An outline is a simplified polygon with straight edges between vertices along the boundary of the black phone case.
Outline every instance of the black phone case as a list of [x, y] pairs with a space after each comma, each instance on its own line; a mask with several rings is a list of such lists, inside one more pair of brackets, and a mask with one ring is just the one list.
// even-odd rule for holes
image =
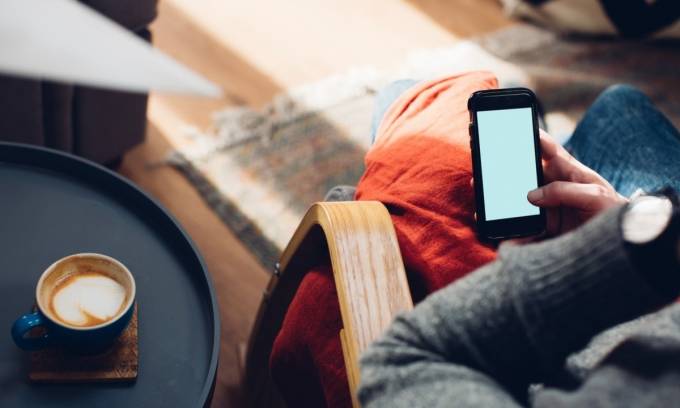
[[[537, 99], [534, 93], [526, 88], [508, 88], [502, 89], [479, 91], [472, 94], [468, 101], [468, 109], [470, 113], [470, 121], [469, 130], [475, 190], [475, 200], [477, 211], [477, 218], [476, 223], [478, 236], [482, 239], [492, 241], [540, 234], [545, 231], [546, 219], [545, 210], [541, 208], [539, 215], [492, 221], [485, 221], [485, 209], [483, 191], [483, 183], [481, 176], [481, 159], [479, 151], [475, 112], [479, 110], [490, 110], [494, 103], [490, 98], [510, 98], [523, 95], [531, 100], [532, 116], [534, 130], [538, 185], [543, 185], [543, 175], [541, 163], [540, 145], [537, 116], [538, 106]], [[511, 108], [512, 103], [505, 104], [499, 103], [495, 109]], [[486, 109], [480, 109], [480, 99], [485, 99], [481, 105]]]

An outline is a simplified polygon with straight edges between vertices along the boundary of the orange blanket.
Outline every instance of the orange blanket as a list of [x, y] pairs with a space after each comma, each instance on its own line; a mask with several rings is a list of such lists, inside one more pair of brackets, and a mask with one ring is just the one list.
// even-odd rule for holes
[[[469, 144], [467, 99], [475, 90], [497, 88], [497, 81], [491, 73], [473, 72], [419, 83], [407, 91], [389, 108], [378, 130], [376, 142], [366, 156], [366, 170], [357, 187], [356, 200], [378, 200], [385, 204], [391, 214], [401, 249], [413, 297], [415, 302], [495, 258], [495, 250], [478, 242], [474, 230], [474, 195], [469, 183], [472, 174]], [[271, 362], [272, 375], [290, 406], [314, 406], [349, 407], [351, 403], [338, 333], [342, 326], [337, 298], [330, 269], [322, 265], [306, 274], [288, 311], [272, 351]]]

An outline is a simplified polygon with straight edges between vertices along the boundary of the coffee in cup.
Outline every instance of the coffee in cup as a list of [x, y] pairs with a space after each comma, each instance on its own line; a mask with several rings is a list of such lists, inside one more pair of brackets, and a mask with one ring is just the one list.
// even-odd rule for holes
[[90, 327], [105, 323], [114, 318], [121, 310], [128, 295], [125, 287], [114, 278], [103, 272], [87, 268], [73, 273], [62, 278], [60, 282], [54, 287], [48, 295], [50, 311], [60, 323], [80, 327]]
[[[19, 347], [26, 349], [38, 349], [53, 345], [60, 345], [84, 351], [99, 350], [105, 347], [118, 337], [127, 326], [133, 313], [136, 287], [131, 273], [122, 263], [108, 256], [97, 254], [75, 254], [61, 259], [50, 266], [42, 275], [36, 287], [36, 300], [38, 311], [21, 317], [13, 324], [12, 333], [15, 341]], [[40, 337], [25, 337], [26, 333], [36, 326], [45, 326], [46, 334]]]

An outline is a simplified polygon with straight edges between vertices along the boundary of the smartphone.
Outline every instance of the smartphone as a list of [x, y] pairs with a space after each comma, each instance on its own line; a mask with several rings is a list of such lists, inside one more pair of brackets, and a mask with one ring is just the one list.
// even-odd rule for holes
[[470, 114], [470, 144], [472, 156], [476, 209], [476, 223], [478, 235], [484, 240], [496, 240], [540, 234], [545, 231], [546, 221], [545, 210], [530, 203], [527, 198], [527, 193], [543, 184], [536, 97], [531, 90], [524, 88], [510, 88], [475, 92], [468, 100], [468, 107]]

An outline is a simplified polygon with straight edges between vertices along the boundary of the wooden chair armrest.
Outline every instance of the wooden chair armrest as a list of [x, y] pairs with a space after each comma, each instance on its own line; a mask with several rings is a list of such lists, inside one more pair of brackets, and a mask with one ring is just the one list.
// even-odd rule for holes
[[287, 309], [306, 271], [310, 268], [330, 258], [344, 327], [340, 334], [350, 387], [354, 399], [359, 381], [359, 357], [372, 341], [382, 334], [397, 313], [411, 309], [413, 305], [395, 232], [390, 216], [385, 207], [379, 202], [358, 201], [354, 202], [330, 202], [316, 203], [309, 209], [281, 257], [278, 270], [272, 278], [265, 294], [249, 344], [244, 386], [248, 395], [256, 397], [255, 405], [270, 404], [279, 396], [266, 396], [276, 393], [268, 373], [268, 361], [274, 339], [280, 328]]

